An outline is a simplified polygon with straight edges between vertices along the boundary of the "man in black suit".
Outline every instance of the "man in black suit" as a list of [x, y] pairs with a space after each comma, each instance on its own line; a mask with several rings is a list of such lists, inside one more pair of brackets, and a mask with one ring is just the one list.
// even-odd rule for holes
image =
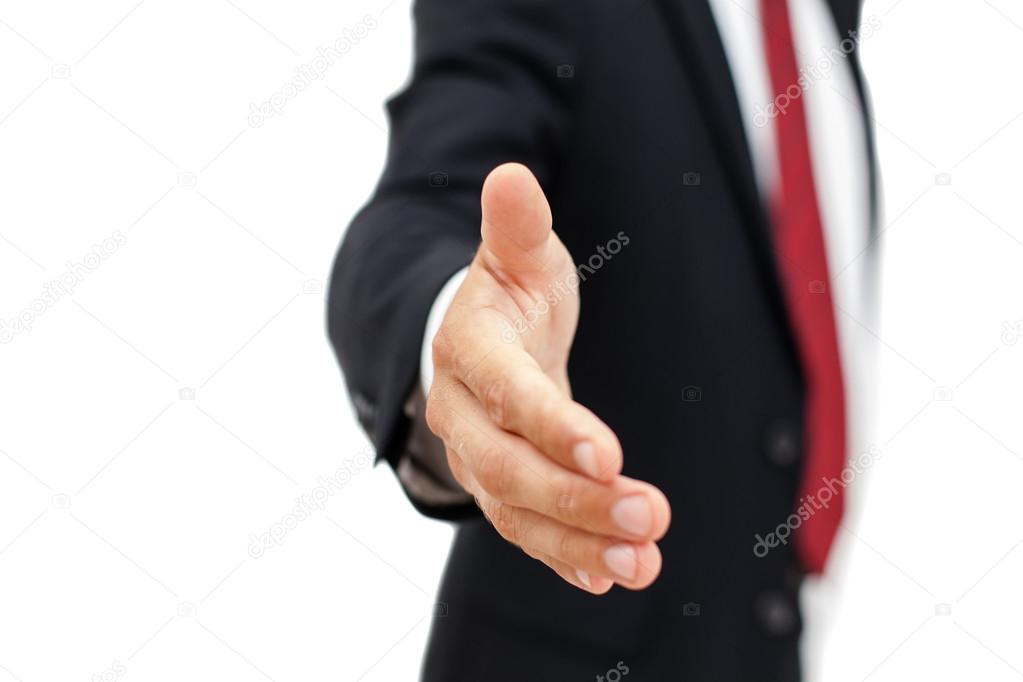
[[[392, 142], [377, 192], [352, 222], [336, 262], [330, 291], [329, 329], [361, 422], [419, 511], [460, 522], [439, 598], [447, 614], [435, 619], [423, 672], [425, 680], [566, 680], [571, 679], [796, 680], [800, 677], [798, 592], [804, 573], [822, 571], [841, 510], [834, 483], [848, 452], [848, 349], [835, 311], [859, 296], [867, 265], [874, 203], [870, 137], [855, 50], [859, 19], [858, 0], [755, 0], [724, 2], [701, 0], [417, 0], [415, 65], [410, 84], [389, 103]], [[819, 59], [818, 45], [835, 70], [815, 76], [796, 63]], [[805, 495], [831, 480], [827, 503]], [[852, 101], [838, 107], [829, 87]]]

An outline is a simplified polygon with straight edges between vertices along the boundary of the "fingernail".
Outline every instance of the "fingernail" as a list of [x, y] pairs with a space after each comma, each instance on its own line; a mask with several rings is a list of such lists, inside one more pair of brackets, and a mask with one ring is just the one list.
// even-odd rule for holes
[[611, 512], [612, 518], [619, 527], [628, 533], [639, 536], [646, 536], [650, 531], [652, 523], [652, 514], [650, 505], [645, 495], [638, 494], [624, 497], [613, 506]]
[[586, 572], [580, 569], [576, 569], [576, 573], [577, 577], [588, 589], [592, 589], [589, 576]]
[[587, 441], [583, 441], [574, 445], [573, 452], [574, 458], [579, 469], [589, 476], [595, 478], [598, 476], [599, 472], [597, 467], [596, 454], [593, 445]]
[[617, 575], [626, 580], [631, 581], [635, 579], [637, 571], [637, 558], [635, 549], [630, 544], [616, 544], [604, 551], [604, 560], [608, 568]]

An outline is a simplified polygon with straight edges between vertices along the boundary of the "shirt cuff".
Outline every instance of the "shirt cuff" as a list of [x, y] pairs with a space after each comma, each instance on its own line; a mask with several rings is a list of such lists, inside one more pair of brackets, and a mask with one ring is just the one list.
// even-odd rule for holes
[[405, 405], [405, 411], [412, 424], [407, 450], [398, 462], [396, 471], [400, 482], [414, 503], [433, 510], [455, 507], [472, 503], [472, 498], [453, 477], [448, 466], [444, 445], [428, 428], [425, 421], [425, 403], [433, 377], [432, 342], [455, 295], [468, 271], [467, 266], [453, 275], [439, 292], [429, 312], [421, 349], [420, 380], [413, 389]]
[[432, 342], [442, 323], [445, 315], [458, 289], [464, 280], [468, 272], [468, 266], [453, 274], [438, 294], [429, 312], [421, 351], [420, 372], [420, 384], [424, 396], [428, 396], [432, 382], [434, 371], [432, 356]]

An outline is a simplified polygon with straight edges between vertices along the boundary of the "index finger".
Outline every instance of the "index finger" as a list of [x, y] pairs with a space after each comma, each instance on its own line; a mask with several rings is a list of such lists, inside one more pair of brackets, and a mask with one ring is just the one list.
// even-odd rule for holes
[[524, 437], [549, 457], [571, 470], [601, 481], [609, 481], [620, 473], [622, 465], [621, 446], [613, 431], [591, 411], [564, 394], [553, 379], [546, 374], [532, 356], [519, 346], [496, 339], [474, 336], [472, 340], [462, 345], [453, 363], [454, 372], [484, 406], [491, 420], [500, 427]]

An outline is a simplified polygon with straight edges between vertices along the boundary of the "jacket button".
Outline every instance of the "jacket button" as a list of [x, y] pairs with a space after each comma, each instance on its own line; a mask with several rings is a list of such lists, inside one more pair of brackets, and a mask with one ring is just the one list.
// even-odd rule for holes
[[769, 425], [765, 432], [764, 439], [764, 446], [767, 459], [773, 464], [780, 467], [787, 467], [796, 463], [800, 455], [800, 434], [795, 424], [787, 420], [779, 420]]
[[757, 620], [760, 627], [766, 634], [776, 637], [783, 637], [796, 633], [799, 627], [799, 617], [794, 597], [783, 592], [771, 590], [763, 592], [757, 596], [754, 606]]

